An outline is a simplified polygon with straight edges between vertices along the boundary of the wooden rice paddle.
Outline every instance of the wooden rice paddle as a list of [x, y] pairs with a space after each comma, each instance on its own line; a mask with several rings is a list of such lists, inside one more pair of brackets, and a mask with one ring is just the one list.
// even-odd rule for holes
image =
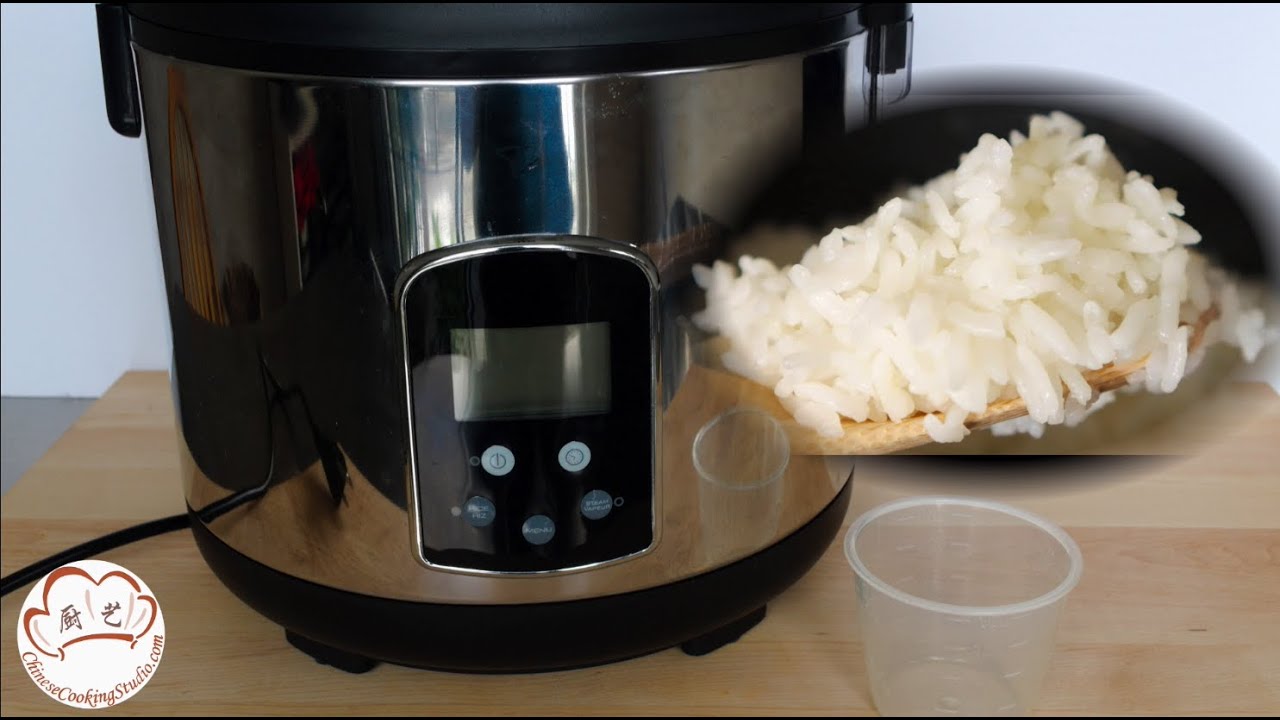
[[[700, 391], [717, 397], [735, 396], [738, 404], [748, 405], [770, 412], [783, 426], [788, 433], [793, 454], [835, 456], [888, 454], [928, 444], [932, 441], [924, 426], [925, 414], [918, 414], [897, 422], [856, 422], [845, 419], [841, 436], [827, 437], [795, 421], [770, 388], [750, 381], [726, 371], [695, 367], [687, 380], [701, 384]], [[1124, 386], [1132, 375], [1145, 367], [1147, 361], [1145, 357], [1139, 360], [1119, 365], [1111, 364], [1082, 374], [1094, 391], [1093, 401], [1101, 394]], [[970, 415], [964, 424], [971, 430], [983, 429], [998, 423], [1028, 415], [1026, 402], [1019, 398], [992, 403], [983, 413]], [[1195, 352], [1203, 342], [1206, 329], [1220, 315], [1216, 307], [1209, 307], [1191, 327], [1188, 343], [1188, 354]]]

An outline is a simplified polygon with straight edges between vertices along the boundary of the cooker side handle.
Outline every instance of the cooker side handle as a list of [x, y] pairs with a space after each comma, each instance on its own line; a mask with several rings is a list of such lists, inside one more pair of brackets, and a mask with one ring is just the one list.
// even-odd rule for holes
[[98, 33], [106, 108], [110, 125], [118, 133], [127, 137], [135, 138], [141, 135], [142, 125], [141, 110], [130, 42], [129, 13], [121, 3], [98, 3], [96, 7]]

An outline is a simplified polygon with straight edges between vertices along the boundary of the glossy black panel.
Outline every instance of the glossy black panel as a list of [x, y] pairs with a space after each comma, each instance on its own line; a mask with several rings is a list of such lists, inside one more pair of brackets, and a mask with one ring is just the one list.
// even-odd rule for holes
[[[645, 271], [633, 259], [587, 252], [526, 248], [517, 243], [437, 265], [411, 276], [402, 301], [423, 553], [429, 563], [448, 567], [505, 572], [536, 572], [601, 563], [646, 550], [653, 540], [655, 364], [653, 316], [656, 290]], [[607, 339], [608, 349], [605, 369], [611, 388], [606, 409], [583, 410], [577, 398], [566, 397], [561, 411], [543, 406], [497, 418], [459, 419], [454, 370], [457, 331], [535, 329], [545, 333], [585, 324]], [[525, 383], [559, 383], [561, 374], [587, 371], [582, 368], [549, 366], [535, 356], [544, 351], [531, 342], [523, 364], [508, 362], [502, 371]], [[603, 517], [591, 519], [582, 514], [581, 500], [594, 490], [609, 494], [614, 506]], [[582, 470], [567, 471], [560, 462], [560, 452], [571, 442], [582, 444], [591, 457]], [[493, 504], [497, 516], [483, 523], [467, 521], [467, 502], [478, 497]], [[527, 520], [542, 515], [555, 527], [552, 535], [541, 520], [542, 532], [526, 528]], [[579, 330], [561, 330], [569, 343], [584, 342]], [[579, 357], [566, 345], [563, 362], [571, 366]], [[493, 453], [500, 453], [499, 468], [489, 468]]]

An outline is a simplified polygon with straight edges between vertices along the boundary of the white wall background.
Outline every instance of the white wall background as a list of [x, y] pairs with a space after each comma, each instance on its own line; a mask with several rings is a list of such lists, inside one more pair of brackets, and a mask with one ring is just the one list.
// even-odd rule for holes
[[[108, 127], [103, 103], [94, 12], [91, 4], [40, 5], [7, 3], [0, 7], [0, 292], [0, 393], [27, 396], [97, 396], [128, 368], [166, 369], [169, 344], [144, 143], [116, 136]], [[1217, 5], [1059, 4], [1050, 5], [917, 3], [914, 69], [1000, 64], [1049, 67], [1093, 73], [1152, 90], [1196, 108], [1233, 131], [1274, 166], [1280, 168], [1280, 134], [1273, 130], [1280, 107], [1280, 6]], [[1279, 368], [1266, 371], [1271, 378], [1280, 377]]]
[[5, 395], [54, 396], [97, 396], [129, 368], [166, 368], [168, 364], [168, 331], [146, 155], [143, 142], [117, 136], [106, 123], [94, 8], [91, 4], [5, 4], [0, 7], [0, 308], [0, 391]]

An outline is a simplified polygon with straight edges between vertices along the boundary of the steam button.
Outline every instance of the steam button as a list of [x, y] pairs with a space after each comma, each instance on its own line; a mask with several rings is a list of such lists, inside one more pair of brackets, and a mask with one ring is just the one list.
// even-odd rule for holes
[[591, 520], [599, 520], [609, 515], [613, 508], [614, 500], [608, 492], [597, 489], [589, 492], [583, 497], [580, 503], [580, 509], [583, 516]]

